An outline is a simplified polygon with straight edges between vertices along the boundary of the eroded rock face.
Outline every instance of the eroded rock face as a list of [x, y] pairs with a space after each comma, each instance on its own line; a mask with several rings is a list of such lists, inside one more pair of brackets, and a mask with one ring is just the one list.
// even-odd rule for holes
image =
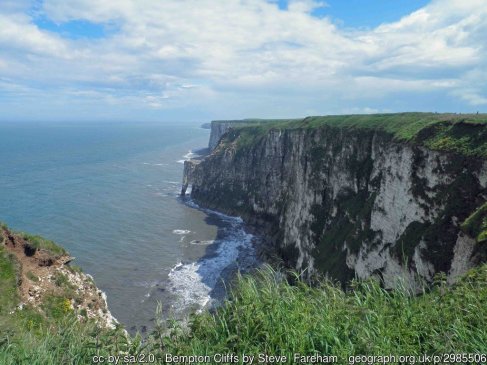
[[226, 122], [222, 121], [212, 121], [210, 129], [211, 129], [208, 147], [209, 147], [210, 151], [214, 150], [223, 135], [231, 128], [232, 122], [230, 121]]
[[238, 132], [228, 133], [209, 157], [191, 169], [192, 198], [204, 206], [240, 216], [248, 223], [260, 228], [286, 262], [297, 269], [323, 273], [344, 282], [355, 276], [362, 278], [377, 276], [382, 278], [386, 287], [394, 286], [399, 277], [414, 281], [431, 281], [436, 273], [445, 272], [451, 280], [479, 262], [485, 260], [485, 249], [463, 234], [459, 226], [487, 197], [486, 163], [481, 159], [440, 152], [394, 140], [389, 134], [372, 130], [345, 129], [327, 126], [311, 129], [272, 129], [253, 143], [237, 147]]
[[18, 268], [17, 277], [18, 292], [21, 301], [17, 308], [19, 310], [28, 305], [41, 312], [47, 297], [57, 296], [65, 298], [67, 311], [73, 311], [81, 321], [92, 319], [101, 327], [110, 328], [115, 328], [118, 322], [109, 311], [105, 294], [97, 288], [91, 276], [73, 269], [68, 264], [74, 259], [66, 253], [55, 254], [45, 249], [38, 249], [19, 234], [13, 233], [5, 227], [0, 227], [0, 244], [15, 258], [15, 262]]

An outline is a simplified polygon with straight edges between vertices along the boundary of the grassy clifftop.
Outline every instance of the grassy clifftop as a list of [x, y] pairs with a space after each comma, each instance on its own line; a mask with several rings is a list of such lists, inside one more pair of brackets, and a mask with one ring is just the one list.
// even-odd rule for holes
[[[438, 276], [434, 286], [425, 290], [421, 296], [413, 295], [406, 287], [386, 291], [375, 281], [353, 282], [352, 290], [344, 291], [339, 286], [327, 281], [311, 288], [296, 275], [291, 285], [287, 280], [287, 276], [265, 268], [251, 276], [238, 277], [228, 300], [214, 313], [206, 312], [192, 316], [187, 327], [176, 322], [158, 323], [154, 331], [144, 341], [138, 336], [129, 336], [119, 328], [112, 330], [98, 327], [94, 321], [81, 321], [73, 310], [55, 297], [47, 300], [42, 312], [26, 305], [20, 311], [17, 306], [21, 296], [18, 291], [20, 270], [14, 258], [5, 247], [5, 230], [0, 230], [0, 364], [19, 365], [90, 364], [96, 354], [107, 360], [109, 356], [118, 356], [119, 364], [164, 363], [166, 354], [185, 356], [208, 356], [210, 364], [217, 363], [214, 354], [235, 354], [240, 359], [233, 363], [242, 364], [242, 354], [280, 356], [283, 364], [296, 363], [295, 354], [306, 356], [320, 354], [325, 358], [338, 360], [337, 364], [347, 364], [350, 355], [383, 355], [387, 354], [408, 355], [440, 355], [446, 353], [486, 354], [487, 350], [487, 264], [472, 270], [454, 286], [448, 286], [443, 276]], [[486, 362], [479, 358], [466, 362], [479, 363]], [[302, 358], [303, 363], [313, 361]]]
[[[397, 114], [345, 115], [329, 116], [315, 116], [302, 119], [278, 120], [265, 120], [235, 121], [234, 131], [228, 135], [226, 141], [231, 142], [236, 141], [239, 147], [249, 146], [271, 130], [302, 129], [324, 128], [328, 127], [344, 129], [370, 129], [388, 133], [398, 140], [424, 146], [434, 150], [452, 152], [468, 156], [487, 157], [487, 114], [447, 114], [425, 113], [399, 113]], [[239, 124], [244, 121], [244, 125]]]
[[245, 118], [247, 119], [231, 120], [216, 120], [212, 121], [212, 124], [227, 124], [229, 123], [242, 126], [243, 125], [249, 125], [275, 123], [279, 124], [280, 123], [300, 122], [303, 119], [269, 119], [249, 118]]

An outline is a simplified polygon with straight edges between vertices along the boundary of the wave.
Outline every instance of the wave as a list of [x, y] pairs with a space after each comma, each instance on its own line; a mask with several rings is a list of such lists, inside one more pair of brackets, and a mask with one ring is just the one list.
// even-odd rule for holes
[[191, 231], [189, 230], [180, 229], [176, 229], [171, 232], [174, 234], [181, 235], [185, 235], [191, 233]]
[[196, 154], [191, 151], [193, 150], [189, 150], [188, 153], [183, 156], [184, 158], [188, 160], [195, 156]]
[[141, 164], [145, 165], [156, 166], [168, 166], [168, 164], [166, 163], [152, 163], [144, 162]]
[[190, 160], [195, 156], [197, 156], [198, 155], [191, 150], [189, 150], [187, 154], [183, 155], [183, 159], [178, 160], [177, 163], [185, 164], [184, 163], [184, 162]]

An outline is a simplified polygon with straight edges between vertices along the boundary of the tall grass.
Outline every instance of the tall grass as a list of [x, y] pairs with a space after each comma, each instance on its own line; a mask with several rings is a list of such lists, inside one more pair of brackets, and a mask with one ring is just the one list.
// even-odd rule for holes
[[290, 364], [294, 353], [336, 356], [345, 365], [349, 355], [422, 354], [438, 354], [451, 352], [487, 353], [487, 264], [470, 272], [458, 283], [452, 287], [447, 286], [441, 276], [433, 288], [418, 296], [412, 295], [406, 287], [388, 291], [372, 280], [352, 283], [352, 290], [344, 291], [338, 286], [326, 281], [313, 288], [296, 278], [291, 286], [283, 275], [267, 268], [249, 276], [239, 276], [229, 298], [217, 311], [193, 315], [187, 327], [172, 321], [169, 325], [160, 323], [146, 340], [126, 335], [119, 329], [112, 331], [98, 329], [93, 323], [80, 323], [69, 313], [55, 324], [31, 329], [22, 322], [15, 336], [0, 336], [0, 364], [32, 364], [36, 365], [65, 364], [91, 364], [93, 356], [152, 354], [163, 362], [164, 353], [175, 355], [213, 355], [218, 353], [286, 355]]
[[20, 365], [24, 364], [37, 365], [80, 364], [92, 364], [92, 360], [95, 355], [107, 356], [115, 354], [137, 352], [132, 350], [132, 341], [125, 335], [121, 329], [111, 330], [102, 330], [93, 323], [80, 323], [74, 315], [67, 315], [56, 323], [38, 328], [29, 328], [29, 322], [24, 321], [20, 323], [15, 336], [0, 336], [0, 365]]
[[218, 352], [283, 354], [292, 357], [293, 353], [335, 355], [344, 360], [350, 355], [357, 354], [379, 355], [390, 354], [439, 354], [449, 352], [487, 352], [487, 265], [473, 271], [458, 284], [450, 288], [441, 280], [432, 290], [419, 296], [412, 295], [405, 287], [389, 291], [384, 289], [375, 281], [353, 282], [353, 290], [345, 292], [328, 281], [312, 288], [300, 281], [295, 285], [290, 285], [268, 268], [255, 276], [241, 277], [228, 302], [214, 314], [207, 313], [193, 317], [190, 330], [172, 338], [166, 349], [170, 353], [187, 354], [213, 354]]

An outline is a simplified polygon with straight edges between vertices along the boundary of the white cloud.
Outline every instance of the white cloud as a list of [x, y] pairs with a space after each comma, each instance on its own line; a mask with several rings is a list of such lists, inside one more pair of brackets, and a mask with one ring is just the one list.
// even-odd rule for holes
[[299, 12], [308, 13], [316, 9], [325, 7], [328, 5], [325, 3], [313, 0], [289, 0], [288, 10], [292, 12]]
[[468, 89], [462, 89], [456, 90], [452, 93], [455, 95], [466, 101], [471, 105], [476, 106], [482, 106], [487, 105], [487, 97], [485, 91], [482, 95], [480, 90], [476, 89], [466, 88]]
[[[434, 94], [431, 110], [451, 107], [451, 97], [464, 103], [455, 105], [467, 109], [471, 106], [485, 105], [487, 77], [481, 72], [487, 68], [487, 56], [484, 37], [487, 29], [487, 0], [438, 0], [396, 22], [365, 31], [340, 29], [326, 18], [318, 19], [309, 14], [316, 8], [327, 4], [311, 0], [292, 0], [286, 10], [280, 10], [275, 2], [262, 0], [104, 0], [44, 0], [38, 11], [44, 16], [58, 23], [81, 19], [116, 29], [105, 38], [73, 40], [39, 29], [25, 6], [0, 6], [0, 78], [8, 78], [35, 94], [40, 91], [53, 96], [66, 92], [65, 103], [80, 103], [82, 98], [90, 105], [125, 108], [139, 112], [143, 108], [166, 110], [185, 108], [187, 115], [200, 113], [204, 108], [212, 115], [231, 109], [242, 113], [254, 110], [269, 115], [285, 112], [300, 116], [308, 110], [335, 113], [344, 110], [386, 110], [393, 94], [417, 96]], [[11, 106], [0, 101], [0, 110]], [[411, 101], [395, 107], [412, 106]]]
[[66, 41], [63, 40], [59, 37], [39, 30], [35, 25], [31, 24], [29, 17], [21, 14], [10, 14], [8, 15], [0, 14], [0, 46], [2, 49], [27, 52], [27, 54], [38, 54], [57, 57], [64, 57], [68, 56]]

